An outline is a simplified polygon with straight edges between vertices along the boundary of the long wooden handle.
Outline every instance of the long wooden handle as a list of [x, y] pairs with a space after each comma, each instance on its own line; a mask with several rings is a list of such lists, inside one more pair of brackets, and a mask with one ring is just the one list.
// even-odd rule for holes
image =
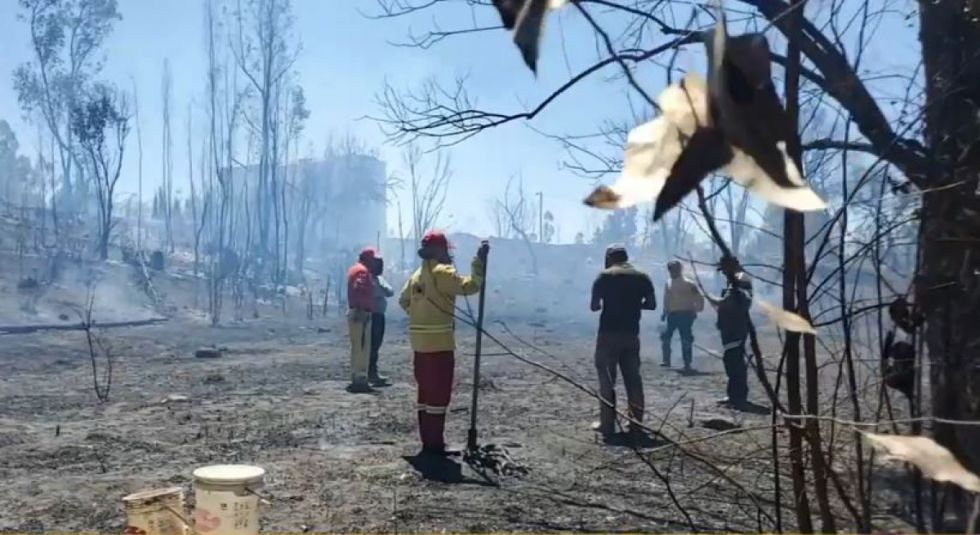
[[479, 292], [476, 328], [477, 328], [474, 356], [473, 390], [471, 399], [470, 418], [470, 427], [468, 431], [467, 442], [467, 448], [474, 451], [477, 447], [477, 418], [478, 396], [480, 377], [480, 363], [482, 351], [482, 343], [484, 315], [486, 287], [486, 283], [488, 272], [488, 254], [484, 261], [484, 275]]

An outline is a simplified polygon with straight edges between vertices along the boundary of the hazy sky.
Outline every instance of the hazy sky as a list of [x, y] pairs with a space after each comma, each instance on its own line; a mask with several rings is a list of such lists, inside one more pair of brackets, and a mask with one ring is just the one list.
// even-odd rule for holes
[[[410, 19], [370, 20], [360, 13], [377, 13], [376, 0], [293, 0], [296, 36], [303, 46], [295, 67], [312, 113], [306, 128], [301, 153], [311, 146], [318, 156], [330, 135], [340, 136], [349, 131], [379, 150], [391, 173], [401, 171], [400, 148], [387, 144], [377, 124], [361, 117], [381, 114], [375, 98], [386, 80], [399, 88], [414, 88], [431, 76], [451, 83], [456, 76], [467, 76], [478, 105], [496, 111], [519, 112], [543, 98], [569, 77], [568, 57], [574, 72], [595, 57], [594, 43], [578, 14], [568, 8], [550, 20], [537, 80], [524, 66], [508, 35], [502, 31], [453, 38], [426, 50], [390, 46], [389, 41], [403, 41], [411, 29], [417, 33], [432, 28], [434, 22], [444, 29], [500, 23], [493, 10], [454, 7], [432, 10]], [[147, 199], [160, 178], [161, 111], [161, 75], [164, 59], [168, 57], [173, 72], [175, 184], [186, 192], [186, 119], [188, 102], [204, 102], [206, 67], [202, 0], [119, 0], [122, 17], [105, 45], [105, 68], [101, 77], [128, 89], [137, 84], [144, 149], [144, 194]], [[596, 224], [602, 215], [581, 205], [581, 199], [592, 188], [591, 182], [560, 168], [565, 153], [560, 144], [517, 123], [483, 133], [449, 150], [455, 171], [441, 225], [448, 228], [486, 234], [492, 230], [486, 207], [488, 200], [501, 194], [509, 176], [522, 172], [528, 192], [545, 191], [545, 207], [556, 213], [562, 241], [570, 241], [575, 233]], [[549, 133], [586, 132], [602, 119], [631, 117], [632, 109], [645, 114], [634, 95], [632, 107], [619, 83], [605, 79], [616, 71], [610, 68], [564, 96], [557, 105], [541, 114], [534, 124]], [[0, 0], [0, 118], [11, 122], [24, 148], [32, 152], [37, 129], [24, 122], [10, 80], [14, 68], [31, 57], [26, 23], [17, 20], [16, 0]], [[136, 192], [135, 131], [131, 136], [121, 191]], [[914, 36], [889, 41], [889, 59], [914, 57]], [[207, 120], [200, 105], [191, 111], [196, 130]], [[682, 54], [677, 65], [682, 68], [696, 66], [696, 59]], [[651, 94], [663, 85], [662, 79], [649, 81]], [[394, 207], [389, 212], [389, 228], [395, 225]]]

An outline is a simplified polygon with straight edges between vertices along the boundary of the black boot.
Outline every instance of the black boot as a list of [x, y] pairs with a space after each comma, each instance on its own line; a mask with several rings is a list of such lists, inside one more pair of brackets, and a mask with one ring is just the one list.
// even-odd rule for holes
[[391, 384], [388, 378], [378, 373], [377, 366], [377, 361], [378, 355], [375, 353], [371, 355], [371, 359], [369, 363], [369, 367], [368, 380], [371, 386], [376, 387], [381, 387], [390, 386]]
[[350, 393], [360, 394], [367, 393], [371, 393], [375, 390], [366, 382], [362, 380], [356, 380], [351, 382], [348, 386], [346, 390]]
[[369, 380], [370, 385], [374, 387], [384, 387], [389, 386], [393, 383], [386, 377], [375, 372], [375, 373], [370, 375]]
[[457, 449], [448, 447], [444, 445], [434, 447], [424, 446], [420, 454], [423, 456], [438, 457], [456, 457], [461, 455], [461, 451]]

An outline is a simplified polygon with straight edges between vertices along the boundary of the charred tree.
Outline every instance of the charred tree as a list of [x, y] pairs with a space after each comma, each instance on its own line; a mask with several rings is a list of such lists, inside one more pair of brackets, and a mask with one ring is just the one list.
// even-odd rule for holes
[[[814, 485], [823, 533], [833, 533], [837, 530], [828, 494], [827, 464], [824, 456], [819, 421], [816, 417], [819, 413], [819, 378], [816, 357], [816, 343], [813, 335], [788, 332], [786, 337], [787, 371], [796, 377], [789, 377], [791, 413], [799, 409], [799, 343], [802, 336], [805, 382], [807, 420], [803, 421], [804, 432], [809, 448]], [[788, 310], [793, 310], [809, 321], [809, 299], [806, 269], [805, 227], [804, 216], [801, 212], [785, 211], [784, 248], [785, 256], [783, 298]], [[789, 17], [790, 32], [787, 56], [785, 88], [786, 109], [795, 130], [799, 128], [799, 102], [801, 54], [797, 36], [800, 31], [803, 16], [802, 5], [802, 0], [791, 0]], [[800, 532], [812, 532], [805, 492], [801, 492], [798, 470], [802, 468], [797, 465], [801, 457], [800, 452], [792, 454], [794, 493], [796, 494]], [[791, 136], [787, 149], [797, 166], [802, 169], [802, 149], [799, 136]], [[790, 433], [798, 435], [799, 431], [791, 428]]]
[[428, 177], [423, 169], [423, 151], [417, 144], [409, 144], [404, 153], [404, 164], [407, 170], [412, 204], [412, 220], [414, 236], [414, 240], [417, 244], [424, 233], [434, 225], [440, 216], [445, 205], [446, 197], [452, 174], [449, 157], [443, 157], [442, 152], [438, 152]]
[[36, 112], [48, 129], [61, 166], [61, 186], [56, 188], [52, 172], [51, 205], [55, 239], [60, 235], [60, 202], [63, 209], [69, 210], [85, 205], [82, 198], [86, 190], [79, 147], [71, 123], [72, 110], [78, 108], [93, 78], [100, 72], [102, 64], [98, 59], [99, 52], [115, 21], [121, 18], [118, 12], [116, 0], [95, 0], [83, 2], [74, 2], [67, 0], [19, 0], [22, 20], [26, 21], [30, 31], [33, 60], [18, 67], [14, 74], [14, 86], [21, 106], [28, 114]]
[[161, 186], [162, 201], [161, 205], [165, 226], [167, 250], [172, 254], [175, 248], [173, 222], [173, 162], [172, 151], [173, 143], [170, 116], [170, 110], [172, 102], [172, 77], [168, 60], [164, 61], [161, 87], [162, 91], [162, 132], [161, 163], [162, 167]]
[[[278, 241], [280, 204], [281, 194], [278, 183], [278, 156], [282, 118], [278, 101], [284, 81], [295, 60], [299, 48], [291, 43], [293, 19], [290, 0], [239, 0], [233, 13], [235, 24], [231, 47], [238, 69], [245, 77], [255, 97], [256, 117], [248, 118], [249, 124], [259, 139], [258, 183], [255, 190], [254, 209], [257, 219], [258, 233], [253, 252], [261, 262], [259, 266], [265, 266], [270, 261], [278, 263], [280, 247]], [[274, 280], [278, 274], [276, 266], [270, 271], [260, 267], [263, 273]]]
[[[924, 339], [929, 352], [932, 413], [937, 417], [958, 420], [978, 420], [980, 415], [980, 331], [975, 327], [980, 311], [980, 195], [977, 188], [980, 175], [980, 46], [980, 2], [973, 0], [944, 0], [939, 2], [919, 2], [920, 30], [926, 85], [925, 122], [925, 141], [936, 170], [922, 180], [929, 191], [922, 196], [920, 246], [921, 263], [916, 283], [916, 295], [925, 317]], [[975, 473], [980, 473], [980, 428], [936, 423], [933, 434]], [[959, 503], [960, 520], [965, 521], [970, 505]], [[933, 526], [934, 530], [964, 528], [960, 526]]]
[[138, 254], [142, 254], [142, 241], [143, 231], [142, 227], [143, 223], [143, 149], [139, 113], [138, 91], [136, 86], [135, 79], [133, 79], [133, 96], [134, 120], [136, 128], [138, 168], [137, 226], [136, 247]]
[[97, 86], [91, 96], [83, 103], [78, 105], [72, 110], [71, 119], [72, 130], [87, 158], [96, 189], [95, 193], [99, 211], [98, 226], [98, 251], [100, 259], [107, 260], [111, 233], [116, 222], [114, 218], [114, 201], [115, 189], [120, 176], [126, 141], [129, 131], [128, 106], [125, 97], [106, 86]]

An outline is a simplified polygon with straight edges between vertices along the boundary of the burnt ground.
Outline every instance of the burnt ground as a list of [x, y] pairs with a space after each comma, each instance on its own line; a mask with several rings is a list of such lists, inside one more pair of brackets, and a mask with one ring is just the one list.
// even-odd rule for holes
[[[336, 313], [309, 321], [299, 304], [287, 319], [271, 309], [263, 309], [260, 318], [212, 329], [201, 315], [185, 309], [166, 323], [103, 332], [116, 355], [110, 401], [99, 404], [93, 389], [91, 364], [82, 331], [51, 331], [0, 337], [0, 480], [0, 531], [78, 530], [117, 531], [125, 525], [121, 497], [145, 488], [181, 485], [192, 503], [191, 471], [198, 466], [221, 463], [254, 463], [268, 470], [263, 529], [273, 531], [614, 531], [772, 530], [772, 469], [767, 414], [735, 414], [717, 409], [713, 401], [723, 393], [724, 377], [720, 360], [699, 350], [696, 365], [703, 373], [691, 377], [660, 367], [655, 318], [645, 319], [643, 369], [650, 424], [680, 446], [674, 447], [660, 439], [644, 446], [645, 458], [629, 447], [600, 445], [589, 427], [597, 412], [596, 400], [553, 374], [519, 361], [487, 342], [481, 384], [480, 429], [482, 441], [506, 445], [514, 458], [529, 469], [528, 475], [484, 478], [466, 466], [440, 467], [439, 475], [421, 471], [405, 459], [417, 451], [411, 360], [401, 311], [392, 311], [382, 362], [395, 384], [370, 395], [347, 394], [347, 348], [342, 318]], [[592, 323], [523, 320], [508, 333], [496, 322], [487, 328], [511, 349], [588, 387], [593, 387]], [[461, 446], [468, 426], [474, 332], [460, 329], [456, 387], [446, 435]], [[711, 312], [699, 320], [698, 344], [706, 348], [718, 348]], [[193, 350], [210, 344], [227, 348], [221, 359], [196, 359]], [[704, 427], [710, 419], [735, 420], [745, 432], [725, 432]], [[762, 403], [764, 395], [753, 377], [752, 398]], [[789, 506], [783, 506], [787, 525], [791, 525]]]

